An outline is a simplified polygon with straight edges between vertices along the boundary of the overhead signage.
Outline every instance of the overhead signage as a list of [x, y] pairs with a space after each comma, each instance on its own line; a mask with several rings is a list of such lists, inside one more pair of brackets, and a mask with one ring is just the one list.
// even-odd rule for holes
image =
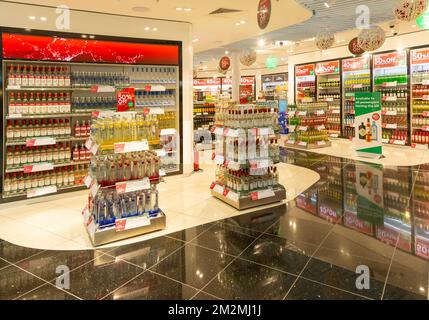
[[411, 53], [411, 64], [416, 65], [420, 64], [424, 64], [429, 63], [429, 48], [423, 48], [425, 49], [412, 50]]
[[295, 72], [297, 77], [308, 76], [314, 76], [315, 74], [315, 65], [313, 64], [307, 64], [309, 65], [296, 66], [296, 72]]
[[[255, 82], [255, 78], [253, 77], [241, 77], [240, 85], [253, 85]], [[222, 85], [232, 85], [232, 78], [222, 78]]]
[[407, 56], [406, 52], [395, 52], [391, 53], [377, 55], [374, 55], [374, 68], [377, 69], [385, 68], [402, 66], [406, 66], [407, 62]]
[[370, 69], [370, 62], [369, 57], [357, 57], [359, 58], [354, 58], [343, 60], [342, 65], [343, 72], [355, 71], [368, 70]]
[[339, 60], [335, 60], [337, 61], [333, 61], [318, 63], [316, 66], [316, 75], [323, 75], [332, 74], [336, 74], [340, 72], [340, 64]]
[[206, 79], [194, 79], [193, 82], [193, 86], [220, 86], [221, 82], [221, 79], [219, 78], [210, 78]]

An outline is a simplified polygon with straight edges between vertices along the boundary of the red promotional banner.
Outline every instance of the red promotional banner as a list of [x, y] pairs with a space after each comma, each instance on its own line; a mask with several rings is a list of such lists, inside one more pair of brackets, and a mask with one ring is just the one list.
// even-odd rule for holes
[[340, 69], [340, 64], [339, 60], [335, 60], [337, 61], [334, 61], [319, 63], [316, 65], [316, 75], [320, 75], [333, 74], [339, 73]]
[[374, 56], [374, 68], [377, 69], [384, 68], [401, 66], [405, 66], [406, 64], [407, 56], [405, 52], [394, 52], [392, 53], [382, 54]]
[[358, 57], [360, 58], [355, 58], [343, 60], [342, 64], [343, 72], [353, 71], [368, 70], [370, 69], [369, 62], [369, 57]]
[[355, 55], [357, 56], [362, 55], [365, 51], [359, 47], [358, 43], [358, 39], [359, 38], [355, 37], [349, 43], [348, 47], [350, 52]]
[[194, 79], [193, 84], [193, 86], [220, 86], [221, 82], [221, 79], [219, 78], [211, 78], [207, 79]]
[[429, 63], [429, 48], [427, 48], [423, 49], [415, 50], [411, 51], [411, 63], [414, 64], [422, 64]]
[[[253, 85], [255, 81], [255, 78], [253, 77], [242, 77], [240, 83], [240, 85]], [[225, 85], [232, 85], [232, 78], [222, 78], [222, 84]]]
[[2, 37], [2, 51], [4, 59], [22, 59], [52, 61], [86, 62], [109, 63], [136, 64], [150, 64], [173, 65], [179, 64], [179, 47], [174, 45], [149, 44], [137, 43], [108, 41], [65, 38], [4, 33]]
[[394, 229], [387, 226], [381, 227], [377, 226], [376, 229], [376, 238], [380, 240], [393, 246], [396, 246], [402, 250], [410, 252], [411, 250], [411, 239], [410, 235], [403, 233], [400, 232]]
[[135, 89], [133, 88], [124, 88], [126, 89], [119, 90], [117, 93], [117, 112], [121, 112], [128, 111], [134, 109], [135, 103]]
[[315, 65], [313, 64], [308, 64], [310, 65], [296, 66], [296, 75], [297, 77], [304, 76], [308, 76], [316, 74], [314, 73]]
[[416, 236], [415, 239], [415, 249], [416, 255], [417, 255], [428, 260], [429, 260], [429, 240]]

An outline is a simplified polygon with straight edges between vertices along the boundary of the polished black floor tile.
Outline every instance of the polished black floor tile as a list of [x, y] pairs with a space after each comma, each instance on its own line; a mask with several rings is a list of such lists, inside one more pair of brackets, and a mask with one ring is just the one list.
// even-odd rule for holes
[[19, 300], [77, 300], [79, 299], [63, 290], [61, 290], [57, 288], [50, 284], [46, 284], [36, 289], [31, 291], [20, 297], [19, 296]]
[[194, 296], [198, 291], [195, 289], [182, 283], [177, 282], [160, 275], [154, 273], [150, 271], [147, 271], [142, 274], [114, 292], [105, 298], [109, 300], [188, 300]]
[[216, 296], [222, 299], [231, 300], [281, 300], [295, 281], [296, 277], [287, 274], [276, 270], [243, 260], [237, 259], [206, 286], [203, 291]]
[[333, 264], [323, 262], [313, 258], [309, 263], [302, 274], [302, 277], [341, 289], [355, 294], [360, 295], [374, 299], [381, 299], [384, 282], [375, 279], [370, 269], [370, 286], [368, 290], [367, 289], [359, 290], [356, 283], [360, 274], [357, 274], [353, 271], [338, 267]]
[[208, 229], [214, 225], [216, 223], [210, 223], [206, 224], [194, 227], [180, 231], [165, 235], [168, 237], [170, 237], [181, 241], [188, 242], [192, 240], [200, 234]]
[[79, 267], [103, 254], [100, 252], [92, 250], [83, 250], [81, 251], [45, 251], [17, 263], [17, 266], [49, 282], [61, 275], [74, 269]]
[[255, 241], [240, 257], [241, 258], [249, 260], [287, 272], [298, 275], [309, 260], [311, 255], [316, 248], [315, 246], [289, 241], [285, 239], [270, 235], [263, 235]]
[[293, 287], [287, 296], [285, 300], [365, 300], [365, 298], [340, 290], [320, 284], [300, 278]]
[[236, 256], [238, 255], [250, 245], [255, 239], [254, 237], [247, 235], [245, 230], [238, 227], [233, 226], [225, 224], [220, 224], [211, 228], [190, 242], [190, 243], [205, 247], [224, 253]]
[[1, 243], [0, 241], [0, 258], [2, 258], [12, 263], [15, 263], [19, 261], [39, 253], [43, 252], [45, 250], [33, 249], [15, 245], [6, 241], [2, 241]]
[[206, 293], [202, 291], [197, 294], [197, 295], [192, 298], [192, 300], [200, 300], [207, 301], [216, 300], [220, 300], [220, 299], [210, 294]]
[[400, 288], [389, 285], [387, 285], [383, 296], [383, 300], [428, 300], [428, 296], [421, 292], [421, 294], [417, 294], [411, 291], [404, 290]]
[[11, 266], [0, 270], [0, 300], [9, 300], [14, 299], [41, 285], [46, 283], [34, 276], [14, 266]]
[[[107, 259], [107, 261], [103, 261], [103, 256], [101, 256], [100, 260], [96, 260], [76, 269], [70, 273], [70, 288], [69, 292], [82, 299], [87, 300], [97, 300], [106, 296], [136, 276], [144, 271], [140, 268], [123, 261], [112, 262], [111, 259]], [[50, 282], [55, 285], [55, 281]]]
[[173, 279], [199, 289], [203, 288], [208, 282], [230, 263], [233, 258], [225, 254], [193, 245], [188, 244], [165, 259], [157, 265], [153, 267], [154, 271]]
[[159, 237], [150, 240], [133, 244], [123, 246], [112, 249], [107, 249], [107, 255], [102, 259], [107, 261], [110, 257], [112, 261], [120, 259], [130, 262], [139, 266], [144, 269], [150, 268], [151, 267], [184, 245], [184, 243], [178, 240], [167, 237]]

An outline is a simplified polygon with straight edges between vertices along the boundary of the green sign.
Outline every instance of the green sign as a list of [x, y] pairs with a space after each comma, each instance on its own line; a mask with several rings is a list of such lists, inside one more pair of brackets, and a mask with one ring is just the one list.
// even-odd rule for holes
[[276, 56], [272, 55], [268, 57], [266, 61], [266, 68], [272, 70], [270, 69], [275, 69], [278, 65], [278, 58]]
[[429, 29], [429, 6], [424, 13], [419, 17], [416, 19], [416, 23], [420, 29]]

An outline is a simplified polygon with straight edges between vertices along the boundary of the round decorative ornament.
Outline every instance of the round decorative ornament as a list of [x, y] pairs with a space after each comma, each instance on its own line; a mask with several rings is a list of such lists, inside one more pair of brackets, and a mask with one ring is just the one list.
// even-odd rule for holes
[[358, 46], [363, 50], [367, 52], [372, 51], [374, 51], [380, 48], [384, 44], [386, 37], [384, 30], [381, 27], [377, 26], [372, 26], [371, 28], [362, 30], [362, 31], [358, 37]]
[[428, 6], [428, 0], [401, 0], [398, 5], [394, 7], [393, 12], [397, 20], [409, 22], [416, 19], [424, 13]]
[[270, 21], [272, 8], [271, 5], [271, 0], [260, 0], [258, 5], [257, 16], [257, 21], [259, 26], [262, 30], [266, 28], [268, 25]]
[[329, 49], [333, 45], [335, 41], [335, 37], [333, 33], [328, 30], [323, 30], [319, 32], [316, 38], [316, 46], [321, 50], [325, 50]]
[[366, 52], [361, 48], [359, 47], [358, 42], [358, 38], [356, 37], [351, 40], [348, 46], [349, 50], [353, 55], [357, 56], [361, 55]]
[[231, 61], [229, 57], [225, 56], [221, 58], [219, 64], [219, 68], [222, 70], [226, 71], [230, 68], [231, 64]]
[[240, 54], [240, 57], [239, 57], [241, 64], [245, 66], [249, 66], [253, 65], [256, 61], [257, 59], [257, 55], [255, 51], [251, 49], [245, 49], [247, 50], [243, 50]]

